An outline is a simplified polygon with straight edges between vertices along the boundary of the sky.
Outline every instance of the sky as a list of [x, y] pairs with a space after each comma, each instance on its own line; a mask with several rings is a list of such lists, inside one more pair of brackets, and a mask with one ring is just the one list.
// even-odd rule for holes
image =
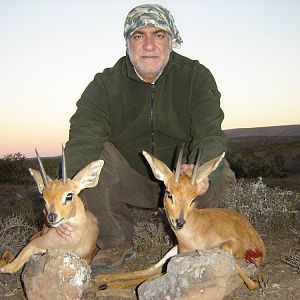
[[175, 51], [190, 58], [195, 59], [209, 68], [215, 78], [221, 93], [221, 106], [225, 113], [223, 129], [296, 124], [300, 124], [300, 0], [205, 0], [169, 0], [163, 1], [99, 0], [0, 0], [0, 124], [0, 156], [20, 152], [27, 157], [33, 157], [35, 146], [42, 156], [60, 155], [61, 143], [68, 141], [69, 120], [76, 109], [76, 103], [85, 88], [97, 72], [102, 72], [104, 68], [113, 66], [118, 59], [125, 54], [125, 42], [123, 36], [123, 25], [127, 14], [133, 7], [145, 3], [159, 3], [170, 10], [183, 40], [182, 48]]

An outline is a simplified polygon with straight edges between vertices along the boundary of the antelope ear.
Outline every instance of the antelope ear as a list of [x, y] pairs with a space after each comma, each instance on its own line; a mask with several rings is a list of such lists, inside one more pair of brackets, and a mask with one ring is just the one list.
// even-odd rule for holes
[[83, 189], [88, 188], [95, 187], [98, 183], [101, 170], [104, 164], [104, 160], [98, 160], [92, 162], [76, 174], [72, 180], [75, 185], [77, 190], [77, 194]]
[[143, 154], [146, 159], [148, 162], [156, 179], [166, 182], [166, 178], [173, 175], [172, 171], [162, 162], [151, 155], [145, 151], [143, 151]]
[[[39, 171], [29, 168], [29, 171], [31, 175], [32, 175], [36, 182], [38, 189], [39, 193], [42, 194], [45, 187], [41, 174]], [[48, 175], [47, 177], [49, 184], [52, 180]]]
[[196, 182], [197, 184], [201, 182], [205, 177], [207, 177], [217, 168], [224, 157], [225, 156], [225, 152], [222, 153], [222, 154], [215, 158], [205, 163], [199, 167], [196, 177]]

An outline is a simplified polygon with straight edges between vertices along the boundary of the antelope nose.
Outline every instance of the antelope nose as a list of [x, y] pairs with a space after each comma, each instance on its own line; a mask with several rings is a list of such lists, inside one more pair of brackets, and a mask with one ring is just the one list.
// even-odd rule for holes
[[57, 214], [53, 213], [49, 213], [47, 217], [48, 221], [51, 223], [55, 222], [57, 218]]
[[185, 222], [185, 220], [180, 218], [181, 219], [177, 219], [175, 220], [177, 228], [180, 229], [184, 226]]

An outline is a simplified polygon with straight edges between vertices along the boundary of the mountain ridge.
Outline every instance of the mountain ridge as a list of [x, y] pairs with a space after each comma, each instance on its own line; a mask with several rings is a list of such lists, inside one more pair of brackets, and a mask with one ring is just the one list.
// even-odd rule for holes
[[266, 136], [289, 137], [300, 136], [300, 124], [295, 124], [291, 125], [287, 125], [269, 126], [262, 127], [242, 128], [226, 129], [224, 131], [229, 138], [246, 137], [255, 136], [259, 137], [260, 136]]

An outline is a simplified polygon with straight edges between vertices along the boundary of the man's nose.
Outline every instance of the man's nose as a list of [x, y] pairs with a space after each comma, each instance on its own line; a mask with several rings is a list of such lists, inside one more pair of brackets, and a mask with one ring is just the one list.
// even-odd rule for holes
[[144, 41], [144, 46], [143, 44], [144, 49], [148, 51], [152, 51], [155, 47], [154, 39], [151, 35], [151, 37], [146, 37]]

